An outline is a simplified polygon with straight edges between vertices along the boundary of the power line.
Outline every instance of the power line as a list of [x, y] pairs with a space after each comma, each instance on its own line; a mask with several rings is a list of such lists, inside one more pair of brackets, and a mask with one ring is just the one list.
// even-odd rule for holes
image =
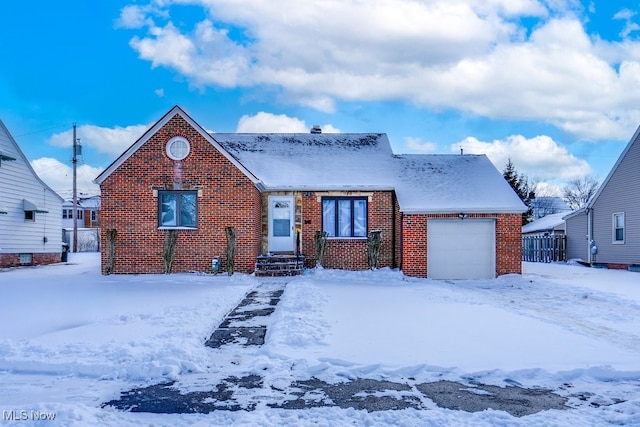
[[69, 124], [65, 124], [63, 125], [59, 125], [52, 127], [44, 129], [34, 131], [18, 135], [15, 135], [14, 138], [18, 138], [34, 134], [48, 131], [56, 129], [60, 129], [65, 128], [69, 126]]

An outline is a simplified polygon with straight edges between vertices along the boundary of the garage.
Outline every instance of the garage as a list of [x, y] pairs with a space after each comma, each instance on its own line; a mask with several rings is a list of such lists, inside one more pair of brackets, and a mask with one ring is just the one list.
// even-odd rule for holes
[[496, 268], [495, 263], [495, 219], [461, 219], [450, 220], [432, 219], [427, 222], [427, 236], [428, 266], [427, 277], [434, 279], [490, 279], [495, 277]]

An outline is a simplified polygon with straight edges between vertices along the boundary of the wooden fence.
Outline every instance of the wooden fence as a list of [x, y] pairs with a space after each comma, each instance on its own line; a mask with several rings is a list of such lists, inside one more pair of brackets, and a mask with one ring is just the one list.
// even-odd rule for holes
[[522, 236], [522, 261], [539, 262], [545, 262], [566, 261], [566, 235], [548, 235], [544, 236]]

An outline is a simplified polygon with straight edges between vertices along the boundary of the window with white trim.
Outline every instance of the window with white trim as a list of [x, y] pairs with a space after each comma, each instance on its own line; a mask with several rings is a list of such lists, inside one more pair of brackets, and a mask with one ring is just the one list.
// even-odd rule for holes
[[367, 205], [368, 199], [365, 197], [322, 197], [323, 230], [330, 237], [367, 237]]
[[159, 227], [197, 228], [197, 191], [158, 191], [158, 221]]
[[620, 244], [624, 243], [625, 235], [625, 220], [624, 213], [613, 213], [613, 244]]
[[187, 157], [190, 152], [190, 144], [185, 138], [181, 137], [172, 137], [167, 143], [166, 148], [166, 152], [169, 158], [173, 160], [182, 160]]

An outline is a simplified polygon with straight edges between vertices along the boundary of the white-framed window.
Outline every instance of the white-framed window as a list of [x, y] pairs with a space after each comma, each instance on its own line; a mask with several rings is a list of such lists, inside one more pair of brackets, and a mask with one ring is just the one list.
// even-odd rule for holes
[[368, 199], [365, 197], [322, 197], [323, 229], [329, 237], [367, 237], [367, 205]]
[[96, 222], [97, 220], [97, 212], [95, 210], [91, 210], [91, 220], [92, 222]]
[[[63, 209], [63, 219], [73, 219], [73, 209]], [[77, 219], [83, 219], [83, 211], [79, 209], [77, 211]]]
[[158, 223], [159, 227], [169, 228], [173, 227], [180, 228], [197, 228], [197, 191], [158, 191]]
[[187, 157], [190, 151], [190, 144], [185, 138], [181, 137], [173, 137], [167, 142], [166, 149], [166, 153], [168, 157], [174, 160], [182, 160]]
[[623, 244], [625, 241], [625, 217], [623, 212], [621, 213], [614, 213], [613, 216], [613, 225], [612, 223], [613, 229], [613, 244]]

